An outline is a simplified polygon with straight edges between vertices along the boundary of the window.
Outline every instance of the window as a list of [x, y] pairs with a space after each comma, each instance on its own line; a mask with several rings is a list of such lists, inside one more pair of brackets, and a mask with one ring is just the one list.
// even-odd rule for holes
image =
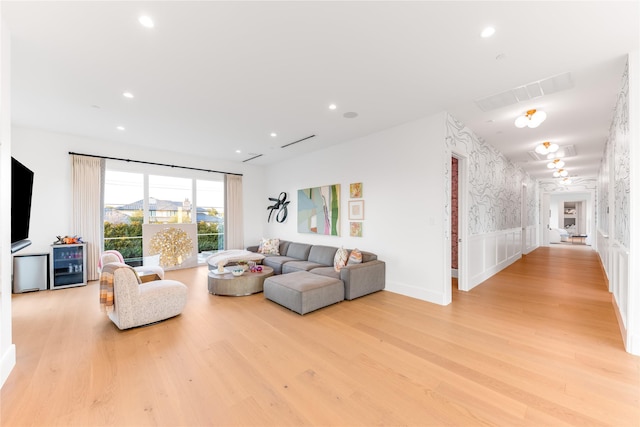
[[196, 177], [174, 176], [136, 172], [136, 173], [112, 169], [108, 163], [105, 178], [104, 213], [104, 250], [113, 249], [120, 251], [129, 265], [141, 265], [143, 253], [142, 240], [142, 223], [166, 224], [179, 223], [197, 223], [199, 262], [203, 262], [207, 255], [224, 249], [224, 177], [220, 174], [206, 173], [207, 180]]
[[206, 252], [210, 252], [224, 249], [224, 183], [221, 181], [213, 181], [197, 180], [196, 185], [197, 214], [198, 246], [199, 253]]
[[192, 179], [166, 176], [149, 175], [149, 194], [148, 201], [149, 223], [191, 223], [192, 191]]
[[118, 250], [130, 265], [142, 265], [142, 234], [143, 212], [144, 178], [143, 174], [108, 170], [105, 173], [104, 214], [104, 250]]

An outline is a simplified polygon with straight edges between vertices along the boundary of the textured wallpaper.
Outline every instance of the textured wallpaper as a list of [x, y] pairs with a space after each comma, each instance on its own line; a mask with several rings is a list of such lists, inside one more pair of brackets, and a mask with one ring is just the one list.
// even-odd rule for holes
[[[628, 103], [629, 93], [629, 66], [627, 62], [622, 78], [621, 87], [616, 104], [614, 116], [606, 143], [598, 177], [598, 229], [607, 234], [612, 234], [616, 241], [625, 247], [629, 249], [629, 234], [630, 230], [629, 223], [630, 168], [629, 159], [629, 107]], [[609, 222], [611, 213], [613, 216], [614, 230], [609, 230]], [[612, 208], [609, 203], [610, 192], [613, 192], [614, 202]]]
[[[493, 147], [483, 141], [453, 117], [446, 114], [446, 141], [449, 149], [456, 148], [460, 151], [465, 152], [469, 160], [469, 231], [471, 235], [480, 234], [520, 227], [521, 217], [521, 184], [526, 176], [523, 171], [515, 166]], [[532, 211], [537, 209], [537, 199], [534, 195], [527, 201], [529, 226], [537, 223], [537, 213]], [[447, 167], [446, 172], [447, 178], [451, 176], [450, 161], [447, 161]], [[530, 188], [536, 188], [533, 182]]]
[[629, 139], [629, 107], [628, 102], [629, 94], [628, 61], [623, 76], [622, 83], [622, 87], [617, 100], [614, 119], [611, 129], [612, 134], [610, 139], [613, 144], [614, 156], [614, 189], [615, 223], [615, 239], [629, 249], [629, 216], [630, 212], [629, 205], [630, 188]]

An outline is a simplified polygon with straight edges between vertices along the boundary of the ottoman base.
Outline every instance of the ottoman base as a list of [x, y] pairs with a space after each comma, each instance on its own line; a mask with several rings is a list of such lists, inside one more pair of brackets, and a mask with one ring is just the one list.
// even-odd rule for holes
[[344, 286], [343, 281], [329, 277], [318, 275], [305, 271], [301, 271], [291, 273], [273, 276], [266, 279], [264, 283], [264, 297], [302, 315], [318, 309], [344, 300]]

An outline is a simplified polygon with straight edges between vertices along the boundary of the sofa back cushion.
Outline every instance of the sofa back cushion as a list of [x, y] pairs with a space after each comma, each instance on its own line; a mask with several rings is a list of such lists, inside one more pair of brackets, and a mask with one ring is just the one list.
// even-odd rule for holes
[[281, 255], [285, 255], [287, 252], [289, 245], [292, 242], [284, 240], [280, 240], [279, 253]]
[[290, 242], [287, 249], [286, 256], [294, 258], [301, 260], [307, 260], [312, 246], [313, 245], [294, 242]]
[[327, 266], [332, 266], [334, 262], [334, 259], [337, 249], [336, 247], [332, 247], [319, 245], [314, 245], [309, 252], [308, 261], [320, 264]]
[[362, 251], [361, 250], [362, 258], [362, 263], [364, 263], [376, 260], [378, 259], [376, 254], [370, 252]]

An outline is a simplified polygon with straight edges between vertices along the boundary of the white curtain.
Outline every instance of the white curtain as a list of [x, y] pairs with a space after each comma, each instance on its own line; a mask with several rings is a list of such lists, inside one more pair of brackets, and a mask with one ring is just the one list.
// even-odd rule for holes
[[242, 176], [226, 174], [225, 177], [225, 229], [224, 233], [225, 243], [225, 249], [244, 249], [243, 222], [243, 211]]
[[105, 163], [103, 159], [77, 155], [72, 155], [72, 224], [74, 233], [82, 238], [86, 245], [87, 280], [97, 280], [99, 275], [97, 266], [102, 247], [103, 235], [103, 197]]

